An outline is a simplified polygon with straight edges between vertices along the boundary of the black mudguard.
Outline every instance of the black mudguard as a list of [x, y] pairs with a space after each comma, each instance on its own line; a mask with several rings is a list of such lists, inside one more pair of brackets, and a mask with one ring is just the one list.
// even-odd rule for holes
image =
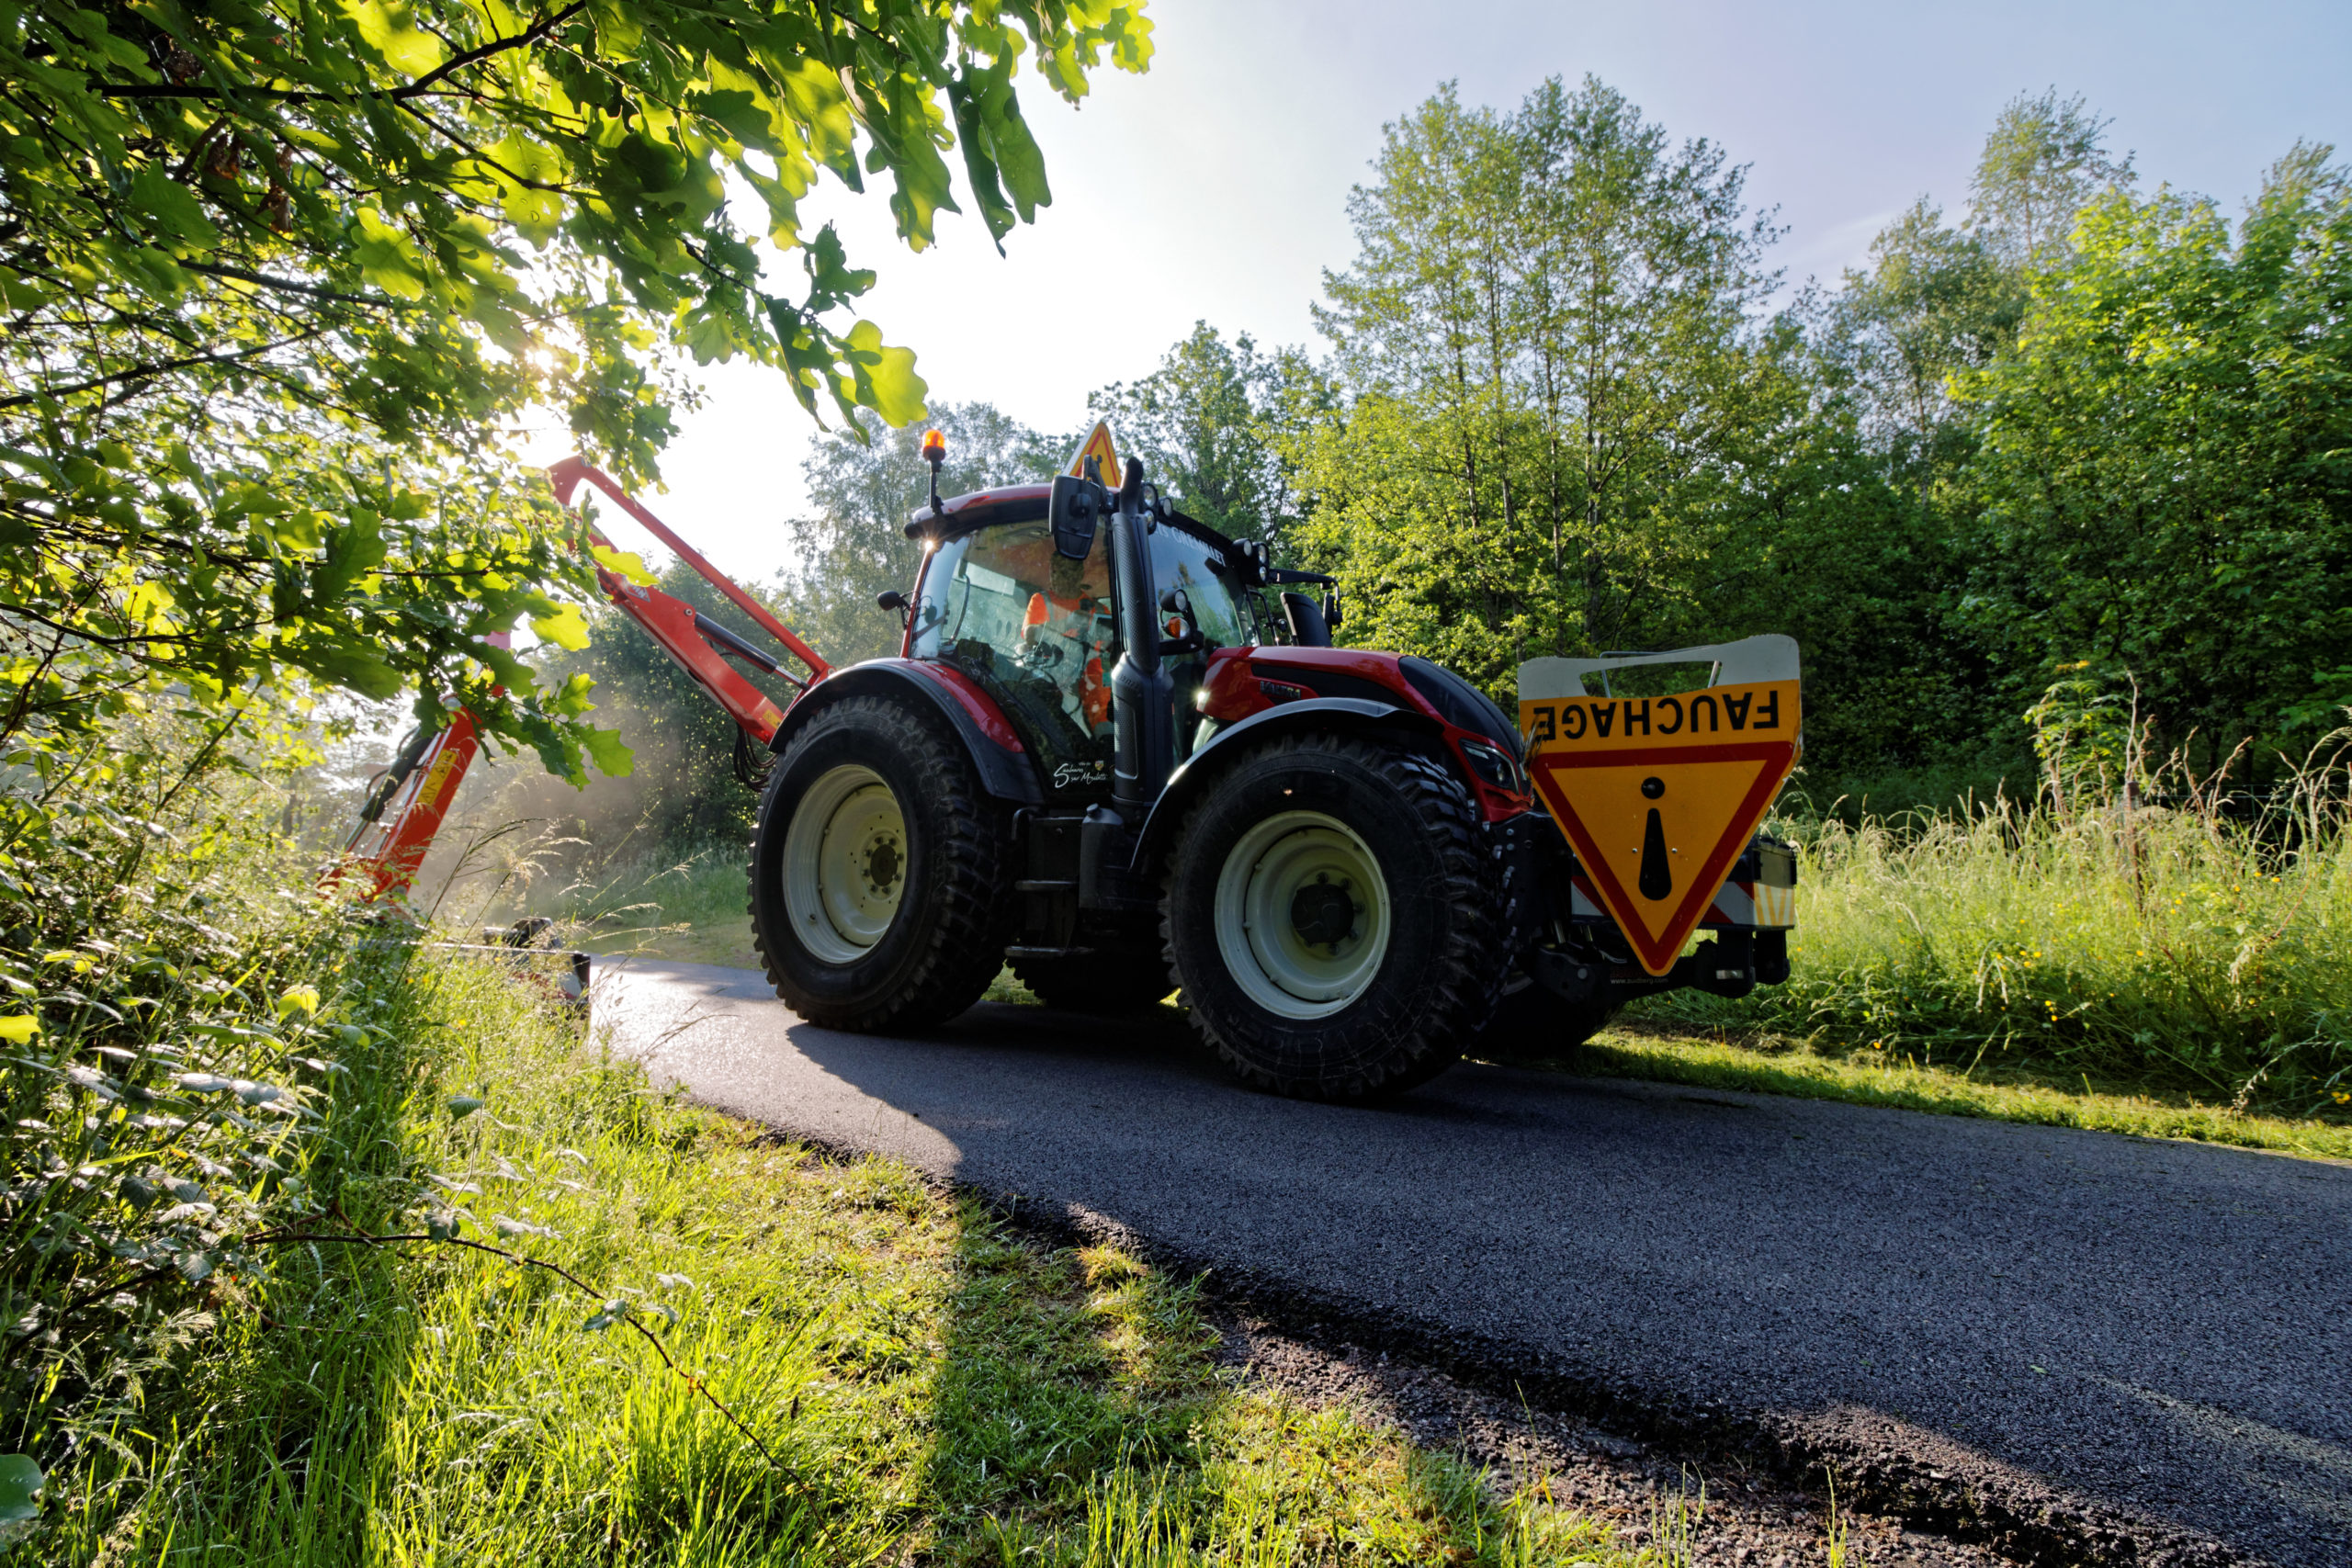
[[872, 660], [829, 674], [796, 701], [770, 740], [770, 750], [779, 756], [813, 715], [836, 701], [862, 695], [888, 695], [934, 714], [963, 741], [979, 773], [983, 786], [992, 796], [1023, 806], [1042, 805], [1043, 791], [1031, 759], [1025, 752], [1010, 750], [989, 737], [954, 694], [909, 660]]
[[[1155, 874], [1187, 810], [1218, 770], [1221, 760], [1239, 756], [1243, 739], [1260, 742], [1279, 734], [1307, 729], [1357, 733], [1380, 732], [1424, 737], [1442, 743], [1445, 728], [1436, 720], [1414, 710], [1360, 698], [1315, 698], [1283, 704], [1250, 716], [1216, 733], [1173, 773], [1137, 835], [1131, 866], [1144, 875]], [[1447, 764], [1458, 767], [1449, 752]]]

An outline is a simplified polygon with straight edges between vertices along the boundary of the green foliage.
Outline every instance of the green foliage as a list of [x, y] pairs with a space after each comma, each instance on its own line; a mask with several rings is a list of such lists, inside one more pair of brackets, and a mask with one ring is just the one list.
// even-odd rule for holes
[[2254, 1113], [2172, 1093], [2152, 1093], [2125, 1086], [2086, 1090], [2079, 1075], [2064, 1085], [1996, 1074], [1962, 1063], [1924, 1063], [1915, 1055], [1854, 1046], [1819, 1036], [1803, 1041], [1752, 1031], [1720, 1017], [1699, 1024], [1655, 1003], [1630, 1009], [1614, 1028], [1563, 1057], [1557, 1066], [1575, 1074], [1724, 1089], [2149, 1137], [2185, 1139], [2339, 1160], [2352, 1159], [2352, 1124]]
[[1800, 925], [1792, 943], [1792, 979], [1733, 1003], [1684, 992], [1651, 1011], [1984, 1076], [1990, 1081], [2155, 1093], [2201, 1104], [2285, 1116], [2352, 1122], [2352, 988], [2337, 958], [2352, 928], [2352, 839], [2343, 815], [2347, 778], [2340, 766], [2308, 771], [2271, 818], [2249, 824], [2223, 816], [2213, 784], [2174, 765], [2122, 791], [2132, 760], [2102, 754], [2125, 728], [2077, 710], [2045, 736], [2054, 778], [2040, 807], [1998, 798], [1958, 813], [1796, 827], [1802, 848]]
[[1764, 457], [1763, 438], [1804, 400], [1775, 344], [1749, 321], [1771, 283], [1758, 259], [1772, 231], [1744, 212], [1743, 173], [1704, 141], [1678, 148], [1619, 94], [1590, 79], [1572, 93], [1555, 79], [1507, 117], [1462, 107], [1450, 87], [1386, 130], [1375, 183], [1350, 199], [1361, 254], [1351, 270], [1325, 277], [1331, 304], [1317, 312], [1353, 400], [1343, 422], [1312, 433], [1299, 455], [1302, 484], [1318, 502], [1302, 539], [1306, 554], [1339, 573], [1355, 608], [1347, 629], [1351, 641], [1422, 651], [1502, 694], [1525, 657], [1668, 639], [1718, 620], [1716, 549], [1761, 510], [1747, 476]]
[[2018, 274], [2064, 259], [2070, 248], [2077, 213], [2101, 193], [2129, 186], [2134, 178], [2131, 155], [2116, 161], [2104, 145], [2108, 121], [2090, 112], [2081, 96], [2062, 99], [2052, 87], [2037, 97], [2021, 94], [2005, 106], [1986, 141], [1971, 187], [1971, 231]]
[[[1139, 72], [1152, 51], [1139, 4], [831, 5], [590, 0], [515, 10], [498, 0], [80, 7], [33, 0], [0, 7], [0, 655], [16, 694], [0, 735], [93, 722], [139, 690], [176, 682], [214, 703], [293, 677], [379, 697], [421, 683], [426, 712], [451, 690], [497, 735], [535, 747], [553, 770], [579, 779], [588, 733], [570, 695], [537, 691], [495, 634], [555, 619], [587, 585], [544, 496], [501, 455], [502, 427], [543, 406], [562, 411], [585, 448], [623, 479], [645, 479], [671, 430], [671, 350], [775, 366], [805, 406], [905, 423], [922, 412], [911, 355], [847, 312], [871, 285], [829, 228], [805, 235], [797, 205], [822, 169], [854, 190], [886, 171], [899, 235], [920, 249], [956, 201], [945, 152], [960, 145], [965, 185], [995, 235], [1051, 198], [1012, 85], [1023, 55], [1073, 101], [1100, 61]], [[731, 180], [758, 194], [766, 241], [802, 264], [788, 287], [770, 277], [724, 197]]]
[[308, 871], [269, 832], [270, 797], [223, 761], [220, 731], [152, 720], [70, 768], [58, 757], [19, 771], [0, 798], [0, 1077], [9, 1184], [0, 1202], [0, 1443], [53, 1461], [63, 1444], [102, 1444], [177, 1371], [185, 1347], [206, 1333], [261, 1262], [251, 1235], [273, 1217], [317, 1211], [343, 1191], [334, 1165], [369, 1134], [336, 1111], [379, 1039], [358, 989], [400, 965], [398, 951], [373, 948], [304, 886]]
[[1338, 389], [1295, 347], [1261, 355], [1246, 333], [1228, 344], [1215, 328], [1203, 321], [1165, 354], [1157, 371], [1132, 383], [1116, 383], [1091, 394], [1090, 412], [1111, 423], [1122, 454], [1136, 454], [1181, 510], [1233, 538], [1264, 540], [1286, 557], [1304, 508], [1295, 457], [1309, 433], [1335, 413]]
[[2134, 677], [2146, 712], [2175, 742], [2199, 729], [2222, 756], [2241, 735], [2314, 734], [2352, 694], [2343, 652], [2352, 628], [2352, 177], [2308, 147], [2281, 161], [2236, 231], [2209, 204], [2162, 192], [2143, 200], [2119, 191], [2085, 213], [2066, 263], [2034, 277], [2031, 309], [2015, 350], [1959, 382], [1982, 446], [1953, 486], [1973, 524], [1968, 615], [2019, 674], [2084, 660], [2111, 682]]
[[[1169, 1562], [1637, 1563], [1610, 1526], [1527, 1494], [1498, 1498], [1474, 1472], [1339, 1407], [1317, 1411], [1218, 1375], [1196, 1291], [1111, 1247], [1042, 1248], [891, 1162], [835, 1163], [661, 1095], [492, 964], [423, 960], [378, 977], [365, 1009], [370, 1042], [317, 1105], [340, 1156], [298, 1171], [359, 1224], [491, 1237], [568, 1270], [587, 1286], [448, 1246], [276, 1247], [221, 1296], [174, 1379], [150, 1382], [137, 1419], [54, 1457], [40, 1534], [5, 1561], [64, 1564], [223, 1551], [246, 1563], [552, 1562], [606, 1557], [695, 1564], [1131, 1562], [1148, 1541]], [[616, 1328], [624, 1311], [652, 1326], [690, 1384]], [[718, 1413], [702, 1388], [743, 1420], [750, 1437]]]
[[[1984, 143], [1967, 213], [1955, 224], [1924, 197], [1876, 239], [1870, 266], [1768, 315], [1767, 225], [1744, 211], [1741, 171], [1705, 142], [1677, 148], [1620, 96], [1592, 80], [1572, 92], [1551, 82], [1510, 115], [1463, 107], [1449, 88], [1387, 130], [1374, 184], [1352, 197], [1358, 261], [1325, 281], [1341, 409], [1274, 434], [1310, 513], [1294, 533], [1312, 560], [1339, 573], [1353, 606], [1347, 638], [1436, 658], [1504, 695], [1524, 658], [1786, 631], [1806, 650], [1809, 764], [1816, 796], [2030, 774], [2021, 712], [2062, 668], [2139, 702], [2167, 747], [2199, 733], [2210, 769], [2249, 736], [2267, 773], [2271, 744], [2307, 745], [2352, 697], [2347, 472], [2347, 176], [2318, 148], [2284, 160], [2236, 232], [2203, 202], [2133, 195], [2132, 162], [2106, 151], [2103, 119], [2053, 92], [2011, 101]], [[1242, 450], [1267, 422], [1216, 369], [1216, 339], [1203, 329], [1168, 360], [1166, 403], [1203, 428], [1189, 451]]]
[[[876, 605], [876, 595], [891, 588], [912, 593], [922, 548], [903, 532], [913, 513], [926, 503], [931, 476], [920, 455], [921, 431], [910, 425], [893, 433], [868, 415], [820, 441], [802, 468], [815, 513], [786, 524], [801, 562], [782, 582], [786, 621], [828, 660], [838, 664], [898, 654], [901, 642], [899, 620]], [[943, 497], [1046, 479], [1057, 471], [1070, 446], [1031, 430], [983, 401], [939, 405], [924, 423], [947, 437], [947, 455], [938, 479]]]

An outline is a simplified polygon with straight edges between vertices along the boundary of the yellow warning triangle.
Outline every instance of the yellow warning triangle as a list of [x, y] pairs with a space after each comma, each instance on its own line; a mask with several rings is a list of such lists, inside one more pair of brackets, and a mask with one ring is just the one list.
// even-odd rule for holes
[[1577, 857], [1578, 867], [1649, 975], [1665, 975], [1702, 920], [1794, 763], [1800, 725], [1795, 681], [1708, 690], [1681, 698], [1593, 698], [1521, 705], [1532, 741], [1530, 773]]
[[1098, 459], [1100, 480], [1115, 490], [1122, 482], [1117, 456], [1110, 429], [1106, 422], [1098, 421], [1076, 450], [1066, 471], [1073, 476], [1084, 477], [1086, 459], [1091, 457]]

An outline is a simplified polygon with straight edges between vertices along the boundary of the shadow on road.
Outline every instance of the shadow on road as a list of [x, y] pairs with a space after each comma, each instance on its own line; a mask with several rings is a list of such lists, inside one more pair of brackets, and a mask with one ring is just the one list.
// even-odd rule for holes
[[702, 1021], [645, 1057], [712, 1104], [829, 1144], [895, 1155], [940, 1176], [1118, 1225], [1179, 1253], [1285, 1283], [1430, 1340], [1464, 1336], [1650, 1406], [1752, 1416], [1813, 1448], [1932, 1483], [1938, 1472], [1982, 1506], [2028, 1518], [2065, 1493], [2089, 1542], [2104, 1509], [2167, 1520], [2284, 1564], [2352, 1561], [2352, 1404], [2339, 1393], [2352, 1348], [2341, 1283], [2352, 1275], [2352, 1170], [2238, 1151], [1775, 1097], [1465, 1066], [1385, 1106], [1339, 1107], [1275, 1099], [1237, 1087], [1198, 1049], [1179, 1016], [1115, 1021], [988, 1004], [921, 1038], [857, 1037], [797, 1023], [752, 977], [669, 965], [628, 981], [645, 1018], [703, 1008]]

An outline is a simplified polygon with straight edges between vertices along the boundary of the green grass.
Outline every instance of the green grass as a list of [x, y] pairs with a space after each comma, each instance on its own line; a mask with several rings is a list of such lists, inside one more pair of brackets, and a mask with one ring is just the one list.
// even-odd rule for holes
[[547, 915], [559, 920], [558, 941], [606, 955], [636, 955], [744, 968], [758, 968], [748, 913], [747, 852], [743, 844], [729, 842], [695, 845], [638, 855], [563, 886], [520, 881], [524, 893], [500, 901], [496, 917], [503, 920], [523, 914]]
[[2245, 1116], [2342, 1128], [2352, 1100], [2352, 842], [2340, 823], [2341, 773], [2312, 779], [2273, 819], [2248, 828], [2198, 810], [2131, 809], [2098, 796], [2061, 809], [2004, 802], [1925, 818], [1797, 825], [1802, 863], [1790, 982], [1734, 1001], [1688, 990], [1651, 1001], [1629, 1015], [1850, 1065], [1858, 1058], [1906, 1062], [1978, 1084], [1987, 1103], [2007, 1089], [2143, 1100], [2186, 1127], [2222, 1129]]
[[2193, 1140], [2333, 1159], [2352, 1159], [2352, 1127], [2338, 1122], [2271, 1117], [2148, 1094], [2056, 1087], [2030, 1081], [1998, 1082], [1867, 1048], [1847, 1054], [1791, 1047], [1771, 1048], [1690, 1032], [1656, 1032], [1634, 1016], [1546, 1066], [1582, 1076], [1617, 1077], [1744, 1090], [2154, 1137]]
[[[517, 1563], [597, 1561], [679, 1563], [1645, 1563], [1601, 1523], [1490, 1486], [1484, 1476], [1338, 1409], [1310, 1409], [1217, 1369], [1195, 1291], [1113, 1249], [1044, 1247], [888, 1161], [836, 1164], [657, 1094], [500, 971], [456, 962], [373, 987], [354, 1011], [375, 1029], [322, 1115], [342, 1158], [292, 1173], [342, 1226], [408, 1229], [441, 1202], [465, 1210], [467, 1230], [561, 1265], [593, 1288], [447, 1246], [286, 1245], [215, 1292], [185, 1378], [156, 1383], [139, 1419], [54, 1463], [45, 1533], [17, 1550], [20, 1562]], [[644, 1312], [680, 1366], [750, 1427], [766, 1455], [626, 1329], [583, 1327], [607, 1300]]]

